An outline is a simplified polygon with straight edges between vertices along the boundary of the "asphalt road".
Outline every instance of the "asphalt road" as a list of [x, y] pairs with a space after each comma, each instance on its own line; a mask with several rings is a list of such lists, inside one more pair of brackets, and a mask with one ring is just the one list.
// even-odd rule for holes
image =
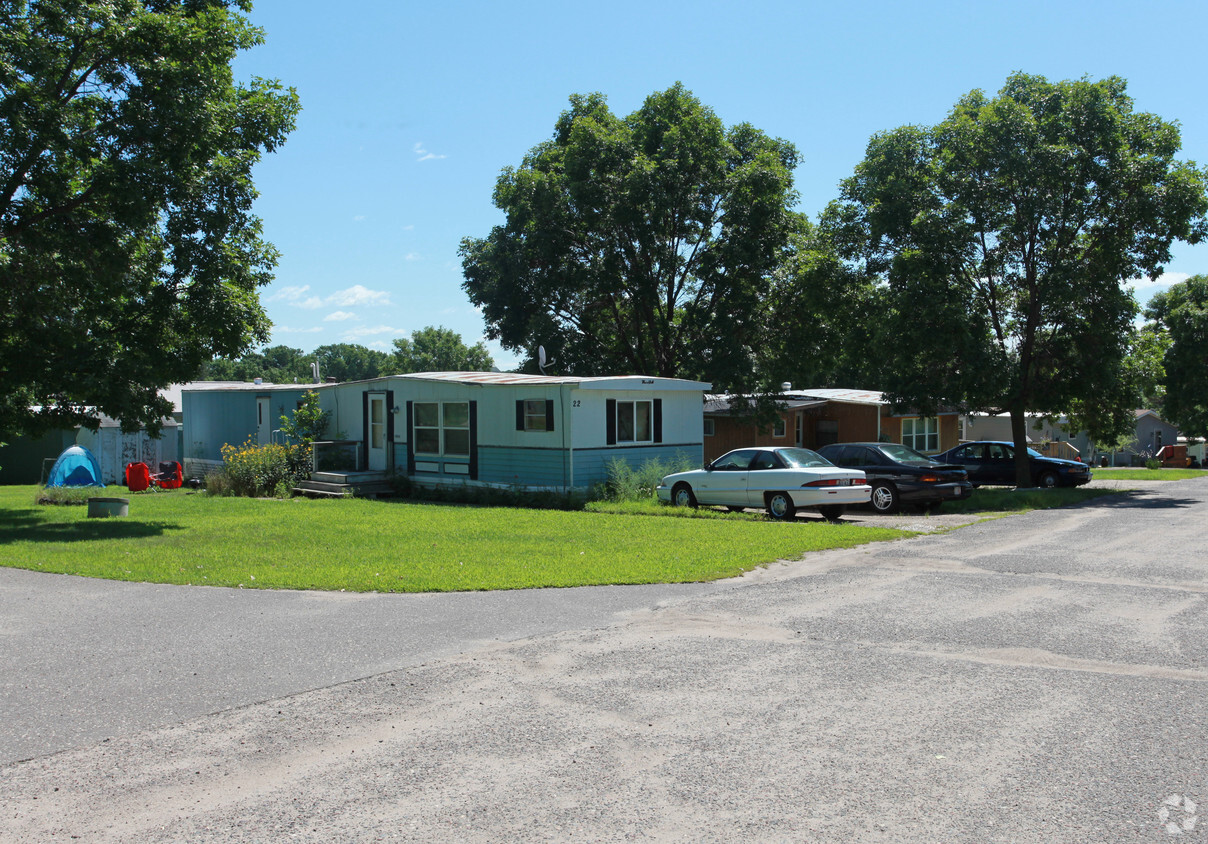
[[1208, 482], [1171, 483], [1079, 507], [995, 519], [944, 534], [808, 557], [716, 585], [435, 596], [350, 596], [121, 585], [1, 570], [0, 840], [185, 841], [483, 841], [584, 840], [986, 842], [1149, 842], [1208, 839], [1208, 646], [1208, 556], [1203, 551]]

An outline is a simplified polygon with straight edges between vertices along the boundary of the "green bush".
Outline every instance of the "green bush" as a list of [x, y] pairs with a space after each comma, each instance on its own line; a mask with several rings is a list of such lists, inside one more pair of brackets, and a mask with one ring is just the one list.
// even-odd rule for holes
[[226, 476], [221, 479], [207, 479], [207, 490], [218, 493], [254, 497], [287, 497], [293, 485], [309, 475], [310, 461], [310, 446], [305, 444], [287, 446], [276, 444], [259, 445], [249, 441], [241, 446], [223, 445], [221, 450], [224, 462], [219, 474]]
[[92, 485], [87, 487], [38, 487], [35, 494], [35, 502], [40, 505], [85, 505], [89, 498], [104, 494], [100, 488]]
[[582, 510], [585, 503], [584, 497], [580, 494], [554, 490], [536, 490], [520, 485], [505, 487], [478, 486], [465, 483], [453, 486], [445, 485], [430, 487], [424, 486], [403, 475], [397, 475], [390, 479], [394, 497], [419, 501], [452, 503], [499, 507], [520, 507], [532, 509], [561, 510]]
[[1145, 460], [1145, 468], [1151, 470], [1157, 470], [1162, 468], [1162, 464], [1159, 459], [1151, 457]]
[[595, 490], [595, 498], [608, 501], [636, 501], [654, 498], [657, 486], [665, 475], [697, 468], [694, 463], [684, 452], [678, 452], [675, 458], [665, 461], [655, 458], [648, 459], [635, 469], [623, 459], [615, 458], [606, 463], [608, 479]]

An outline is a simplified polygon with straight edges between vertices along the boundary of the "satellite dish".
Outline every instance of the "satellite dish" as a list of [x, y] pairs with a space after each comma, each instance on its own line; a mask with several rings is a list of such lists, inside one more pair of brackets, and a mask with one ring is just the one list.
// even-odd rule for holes
[[547, 359], [546, 352], [543, 345], [539, 345], [538, 350], [538, 364], [542, 375], [545, 375], [545, 367], [547, 364], [552, 365], [557, 361], [551, 359]]

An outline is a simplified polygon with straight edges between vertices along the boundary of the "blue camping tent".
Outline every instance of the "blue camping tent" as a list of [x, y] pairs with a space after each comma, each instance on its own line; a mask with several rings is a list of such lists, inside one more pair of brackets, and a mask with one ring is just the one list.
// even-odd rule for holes
[[103, 486], [100, 467], [94, 455], [85, 447], [75, 445], [64, 450], [53, 465], [46, 484], [47, 487], [74, 486]]

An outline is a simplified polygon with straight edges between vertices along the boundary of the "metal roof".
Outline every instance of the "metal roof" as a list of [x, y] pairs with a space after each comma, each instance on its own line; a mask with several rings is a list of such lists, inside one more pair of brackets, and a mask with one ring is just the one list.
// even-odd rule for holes
[[[881, 392], [861, 390], [830, 388], [795, 390], [775, 395], [770, 397], [789, 410], [801, 409], [821, 406], [831, 401], [880, 406], [888, 404]], [[728, 413], [733, 402], [740, 397], [728, 394], [706, 395], [705, 412], [720, 414]]]
[[285, 384], [222, 381], [194, 382], [181, 386], [181, 391], [256, 391], [288, 389], [312, 389], [340, 384], [380, 382], [390, 378], [435, 382], [486, 385], [525, 385], [536, 386], [573, 385], [585, 388], [606, 388], [612, 384], [624, 390], [631, 384], [658, 385], [666, 389], [709, 389], [711, 384], [683, 379], [638, 375], [590, 376], [583, 377], [543, 375], [503, 372], [461, 371], [431, 372], [388, 374], [369, 379], [345, 382], [328, 382], [324, 384], [303, 383]]
[[[734, 401], [737, 397], [730, 396], [707, 396], [704, 407], [704, 414], [726, 414], [730, 412]], [[778, 402], [787, 410], [794, 410], [822, 406], [828, 402], [824, 399], [808, 399], [792, 397], [779, 397]]]

